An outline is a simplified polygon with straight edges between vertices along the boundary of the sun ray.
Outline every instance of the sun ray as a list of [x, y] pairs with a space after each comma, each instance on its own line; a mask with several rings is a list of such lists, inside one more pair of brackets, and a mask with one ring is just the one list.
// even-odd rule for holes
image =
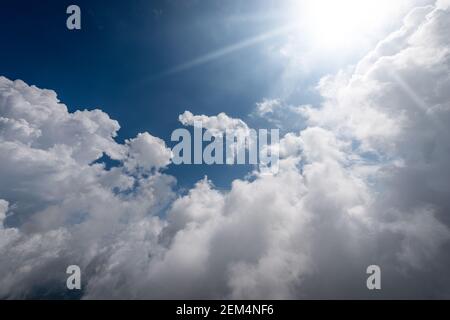
[[218, 59], [222, 57], [232, 53], [262, 42], [289, 32], [295, 27], [292, 25], [286, 25], [284, 26], [259, 35], [243, 40], [242, 41], [208, 53], [178, 65], [160, 73], [157, 77], [172, 75], [207, 63]]

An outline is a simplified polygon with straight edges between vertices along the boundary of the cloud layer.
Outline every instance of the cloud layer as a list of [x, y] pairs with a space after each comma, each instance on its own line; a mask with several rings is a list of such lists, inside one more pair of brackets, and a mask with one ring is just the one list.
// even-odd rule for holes
[[[58, 100], [55, 92], [0, 77], [0, 199], [0, 294], [0, 298], [65, 297], [65, 267], [76, 263], [82, 270], [83, 298], [440, 298], [450, 297], [450, 278], [445, 275], [450, 261], [450, 169], [449, 127], [450, 119], [450, 41], [448, 37], [450, 18], [449, 1], [439, 1], [437, 6], [416, 8], [405, 20], [402, 28], [383, 41], [349, 73], [344, 72], [322, 79], [318, 88], [325, 100], [321, 106], [298, 108], [307, 124], [307, 129], [286, 134], [280, 141], [280, 173], [233, 181], [230, 191], [218, 191], [208, 179], [200, 181], [184, 196], [174, 192], [176, 180], [162, 171], [170, 164], [171, 152], [159, 138], [143, 133], [121, 145], [114, 140], [120, 125], [100, 110], [70, 112]], [[246, 123], [223, 114], [212, 117], [195, 115], [186, 111], [179, 119], [186, 126], [200, 120], [206, 128], [220, 131], [229, 128], [249, 130]], [[366, 289], [366, 267], [373, 263], [382, 268], [382, 292], [373, 293]], [[260, 116], [270, 117], [276, 105], [259, 106]], [[108, 169], [100, 160], [104, 154], [120, 164]]]

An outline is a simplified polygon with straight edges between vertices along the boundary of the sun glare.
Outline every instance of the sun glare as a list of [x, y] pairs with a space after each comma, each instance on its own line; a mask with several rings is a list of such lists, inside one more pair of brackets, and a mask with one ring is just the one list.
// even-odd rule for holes
[[302, 32], [306, 31], [313, 44], [318, 47], [324, 49], [338, 49], [358, 45], [358, 41], [380, 30], [396, 10], [398, 9], [400, 1], [382, 0], [308, 0], [306, 1], [296, 1], [296, 11], [300, 13], [299, 24]]

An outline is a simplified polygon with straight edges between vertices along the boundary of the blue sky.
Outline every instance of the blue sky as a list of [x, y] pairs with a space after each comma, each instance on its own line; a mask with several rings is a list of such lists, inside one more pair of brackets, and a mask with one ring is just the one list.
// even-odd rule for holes
[[[82, 31], [70, 31], [64, 28], [67, 16], [64, 10], [74, 1], [45, 1], [33, 2], [20, 0], [2, 3], [0, 36], [7, 50], [0, 50], [0, 72], [10, 79], [20, 79], [43, 88], [51, 88], [57, 92], [61, 101], [71, 110], [101, 108], [120, 123], [119, 142], [145, 130], [169, 142], [171, 132], [181, 126], [177, 116], [188, 109], [195, 114], [215, 115], [224, 111], [231, 117], [244, 119], [251, 127], [268, 126], [248, 114], [253, 112], [256, 103], [264, 99], [281, 98], [283, 103], [295, 105], [317, 103], [318, 98], [312, 89], [324, 74], [335, 72], [338, 68], [357, 61], [365, 52], [363, 47], [340, 56], [331, 51], [311, 63], [306, 62], [306, 68], [294, 66], [286, 59], [280, 59], [278, 52], [290, 35], [273, 36], [198, 65], [173, 73], [167, 72], [192, 60], [275, 30], [286, 23], [288, 10], [278, 1], [124, 1], [76, 1], [82, 12]], [[175, 167], [171, 166], [168, 171], [177, 177], [181, 186], [188, 186], [207, 175], [220, 187], [227, 187], [234, 178], [242, 177], [251, 167]], [[300, 34], [298, 42], [307, 42]], [[295, 86], [295, 91], [286, 89]]]

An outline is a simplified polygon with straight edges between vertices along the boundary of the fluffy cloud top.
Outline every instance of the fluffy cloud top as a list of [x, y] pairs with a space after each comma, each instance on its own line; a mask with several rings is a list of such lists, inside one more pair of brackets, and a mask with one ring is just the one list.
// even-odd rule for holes
[[205, 129], [209, 130], [213, 135], [224, 134], [226, 131], [231, 132], [238, 134], [241, 133], [245, 135], [249, 132], [249, 128], [245, 122], [240, 119], [236, 119], [230, 117], [224, 113], [221, 113], [216, 116], [197, 115], [193, 115], [190, 111], [186, 111], [179, 116], [179, 120], [183, 125], [188, 126], [193, 126], [199, 124]]
[[277, 108], [281, 106], [281, 104], [280, 100], [276, 99], [268, 100], [269, 99], [265, 99], [261, 102], [257, 103], [257, 114], [261, 116], [264, 116], [268, 114], [273, 113]]
[[[163, 141], [146, 133], [120, 144], [113, 140], [120, 125], [100, 110], [69, 112], [52, 91], [40, 89], [21, 82], [0, 78], [0, 199], [0, 288], [0, 297], [36, 297], [44, 287], [50, 296], [65, 295], [65, 267], [77, 263], [83, 271], [83, 298], [370, 298], [375, 296], [365, 288], [366, 267], [374, 263], [382, 267], [383, 289], [376, 297], [395, 298], [445, 298], [450, 296], [450, 278], [445, 276], [450, 260], [448, 248], [450, 244], [450, 152], [449, 146], [450, 100], [450, 42], [448, 35], [450, 16], [448, 1], [439, 1], [439, 5], [415, 9], [406, 19], [403, 28], [387, 38], [361, 61], [353, 73], [326, 77], [318, 85], [325, 100], [322, 106], [301, 108], [309, 127], [299, 132], [288, 132], [280, 142], [282, 161], [278, 174], [233, 181], [230, 191], [217, 191], [209, 180], [202, 180], [184, 195], [176, 195], [173, 190], [175, 179], [160, 172], [170, 162], [170, 153]], [[246, 123], [222, 113], [214, 117], [198, 116], [186, 111], [179, 119], [186, 126], [200, 120], [205, 128], [221, 132], [228, 128], [248, 130]], [[104, 153], [121, 164], [108, 170], [97, 161]]]

